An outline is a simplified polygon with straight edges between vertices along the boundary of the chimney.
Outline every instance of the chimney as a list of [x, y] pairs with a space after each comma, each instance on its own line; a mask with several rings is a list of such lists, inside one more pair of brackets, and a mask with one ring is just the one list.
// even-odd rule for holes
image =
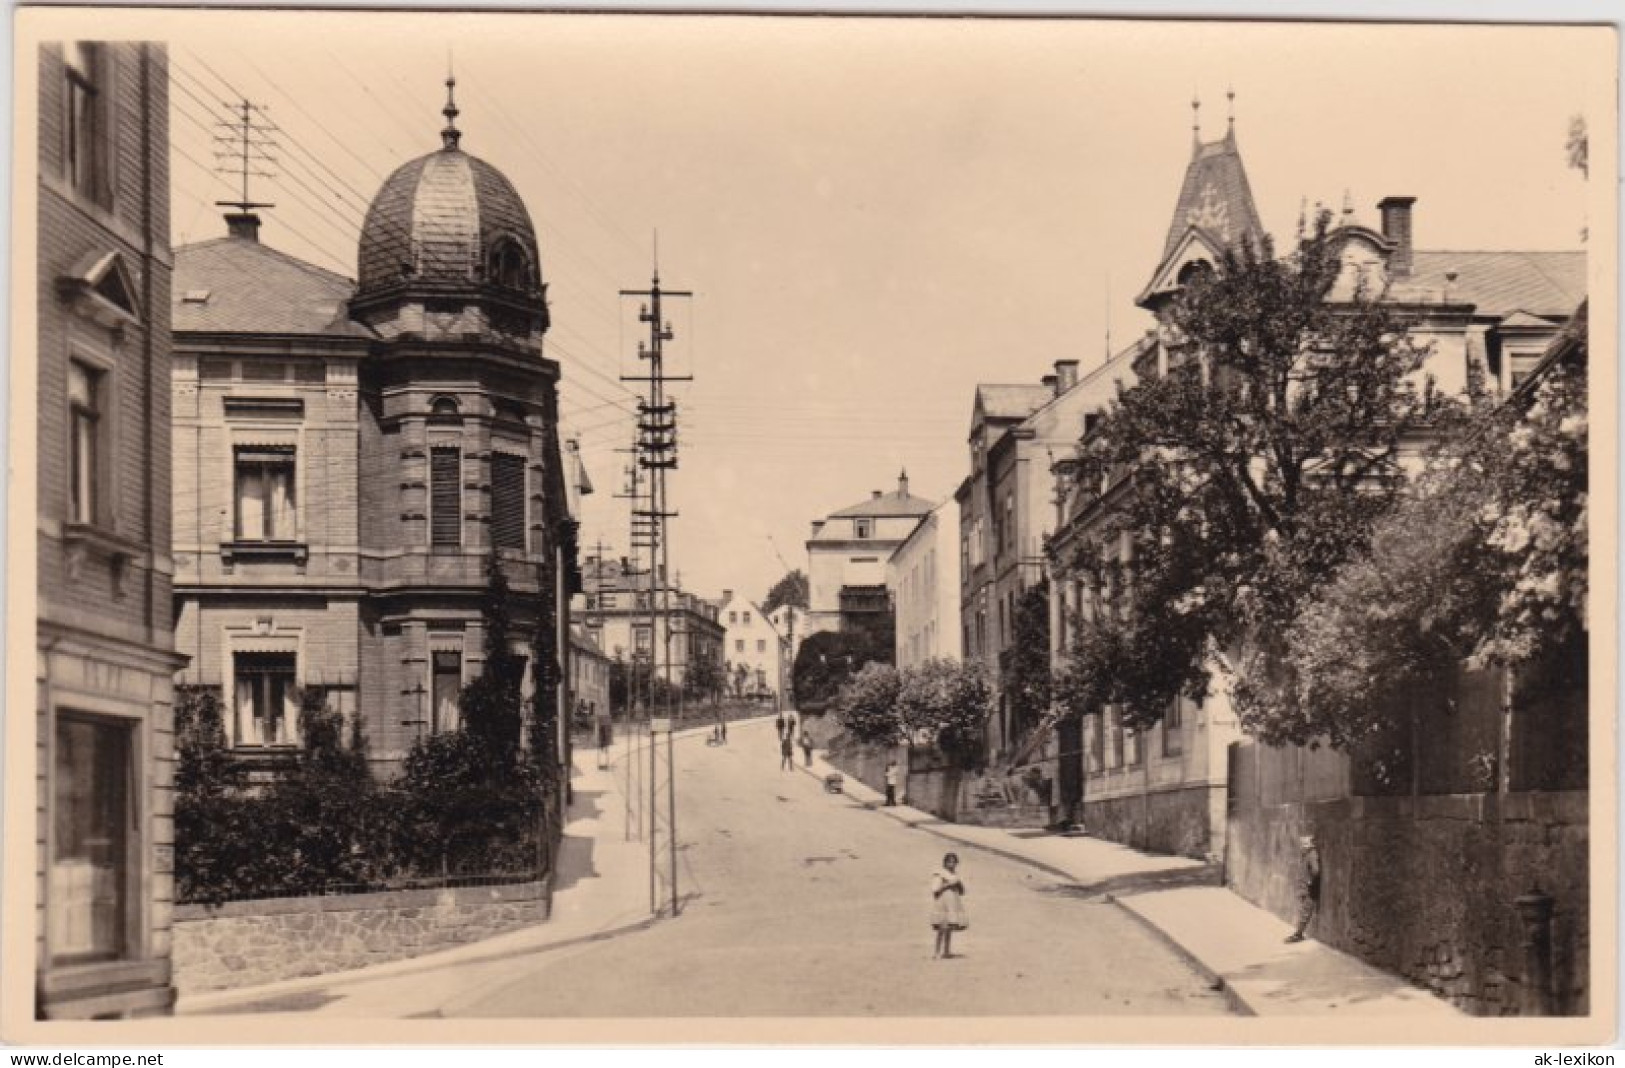
[[1041, 377], [1041, 384], [1053, 395], [1059, 395], [1058, 380], [1057, 376], [1053, 374], [1048, 374]]
[[1393, 278], [1407, 278], [1411, 275], [1413, 263], [1412, 206], [1418, 198], [1406, 196], [1389, 196], [1379, 202], [1378, 207], [1381, 214], [1381, 227], [1384, 238], [1393, 243], [1395, 247], [1389, 258], [1388, 273]]
[[882, 491], [878, 490], [872, 490], [872, 499], [876, 500], [880, 499], [883, 495]]
[[729, 602], [733, 599], [733, 590], [729, 589], [724, 589], [721, 600], [725, 604]]
[[898, 497], [905, 498], [909, 496], [909, 480], [905, 469], [900, 470], [898, 485]]
[[1056, 360], [1054, 365], [1057, 382], [1057, 393], [1065, 393], [1077, 384], [1079, 361], [1075, 360]]
[[224, 214], [228, 226], [229, 237], [240, 238], [258, 243], [258, 233], [261, 221], [258, 215], [251, 212], [236, 212]]

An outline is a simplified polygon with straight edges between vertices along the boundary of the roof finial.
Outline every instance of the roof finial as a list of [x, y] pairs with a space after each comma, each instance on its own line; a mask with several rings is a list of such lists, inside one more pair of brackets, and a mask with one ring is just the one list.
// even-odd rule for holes
[[1193, 112], [1193, 137], [1198, 146], [1200, 143], [1200, 111], [1201, 103], [1198, 95], [1193, 92], [1193, 96], [1191, 101], [1191, 105]]
[[1232, 85], [1227, 87], [1226, 98], [1227, 96], [1227, 116], [1228, 128], [1227, 133], [1232, 137], [1234, 132], [1235, 117], [1234, 108], [1235, 93]]
[[458, 150], [461, 133], [455, 126], [455, 120], [460, 113], [455, 103], [454, 94], [456, 82], [455, 75], [450, 71], [448, 59], [448, 73], [445, 83], [447, 90], [447, 102], [442, 112], [448, 123], [442, 131], [443, 147], [447, 150]]
[[1344, 218], [1344, 223], [1348, 222], [1354, 213], [1354, 206], [1350, 189], [1346, 187], [1342, 207], [1342, 214]]

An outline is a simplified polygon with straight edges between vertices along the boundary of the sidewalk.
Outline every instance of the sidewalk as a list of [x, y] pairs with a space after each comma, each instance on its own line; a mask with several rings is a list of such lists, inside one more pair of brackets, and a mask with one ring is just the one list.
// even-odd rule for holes
[[[556, 872], [550, 918], [545, 922], [474, 943], [348, 971], [313, 975], [258, 986], [181, 995], [174, 1015], [211, 1015], [245, 1011], [298, 1011], [337, 1015], [395, 1017], [410, 1014], [415, 1006], [404, 1004], [398, 986], [385, 981], [420, 974], [424, 977], [421, 1009], [431, 1012], [441, 1007], [446, 995], [432, 985], [433, 973], [450, 965], [489, 966], [494, 973], [518, 955], [568, 947], [641, 929], [655, 922], [649, 911], [646, 843], [624, 840], [624, 795], [618, 763], [603, 771], [596, 767], [597, 749], [577, 748], [573, 753], [573, 800], [568, 813]], [[624, 757], [624, 741], [612, 753], [617, 762]]]
[[[1431, 1016], [1456, 1019], [1462, 1015], [1451, 1005], [1401, 979], [1313, 940], [1285, 945], [1289, 925], [1218, 884], [1213, 867], [1192, 859], [1145, 854], [1128, 847], [1081, 835], [954, 824], [906, 805], [885, 807], [882, 794], [843, 772], [843, 795], [885, 817], [959, 844], [1031, 865], [1094, 893], [1128, 912], [1227, 993], [1238, 1010], [1252, 1015]], [[802, 770], [820, 779], [840, 771], [819, 755]]]

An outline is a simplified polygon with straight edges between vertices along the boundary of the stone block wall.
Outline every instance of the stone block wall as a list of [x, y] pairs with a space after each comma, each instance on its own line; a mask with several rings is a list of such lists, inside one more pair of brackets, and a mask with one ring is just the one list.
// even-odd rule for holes
[[1315, 834], [1322, 862], [1322, 900], [1310, 936], [1409, 979], [1475, 1015], [1524, 1015], [1539, 1011], [1526, 958], [1525, 931], [1516, 900], [1537, 889], [1552, 898], [1550, 1013], [1584, 1015], [1589, 1009], [1589, 889], [1587, 793], [1571, 792], [1350, 798], [1273, 805], [1237, 804], [1230, 814], [1225, 880], [1237, 893], [1286, 920], [1295, 914], [1294, 881], [1300, 862], [1299, 835]]
[[1000, 771], [977, 773], [944, 766], [932, 753], [864, 746], [848, 742], [830, 753], [829, 762], [883, 795], [886, 763], [894, 756], [907, 771], [901, 802], [951, 822], [1006, 827], [1043, 827], [1049, 822], [1049, 805], [1018, 776], [1006, 776]]
[[233, 902], [215, 907], [187, 905], [175, 907], [173, 954], [176, 987], [182, 994], [227, 989], [346, 970], [415, 956], [458, 944], [474, 942], [549, 919], [551, 902], [551, 881], [487, 887], [397, 891], [369, 894]]
[[[1153, 852], [1203, 859], [1216, 849], [1216, 825], [1222, 817], [1224, 787], [1205, 783], [1188, 786], [1158, 789], [1140, 795], [1091, 800], [1086, 794], [1083, 807], [1083, 825], [1092, 836]], [[1221, 817], [1213, 815], [1217, 806]]]

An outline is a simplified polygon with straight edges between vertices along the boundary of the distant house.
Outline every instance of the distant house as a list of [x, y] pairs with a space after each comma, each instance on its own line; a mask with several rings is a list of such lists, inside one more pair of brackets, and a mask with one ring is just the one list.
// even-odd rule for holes
[[718, 604], [718, 620], [724, 626], [723, 657], [724, 676], [729, 692], [739, 696], [769, 697], [779, 694], [782, 682], [783, 637], [771, 620], [755, 603], [731, 590], [725, 590]]
[[[649, 574], [632, 567], [629, 562], [589, 553], [582, 565], [584, 591], [576, 617], [611, 661], [648, 664], [658, 678], [668, 678], [676, 686], [684, 683], [692, 662], [703, 658], [722, 665], [724, 631], [716, 604], [680, 588], [672, 581], [657, 582], [652, 589]], [[651, 606], [668, 610], [651, 613]]]
[[895, 664], [900, 669], [931, 659], [961, 659], [959, 631], [960, 581], [958, 502], [950, 498], [927, 515], [887, 560], [887, 583], [895, 613]]
[[809, 600], [806, 634], [849, 629], [890, 613], [886, 605], [886, 561], [894, 550], [909, 536], [921, 519], [932, 511], [936, 503], [911, 495], [906, 470], [900, 474], [896, 491], [888, 494], [876, 489], [870, 497], [813, 522], [811, 535], [806, 544], [809, 560]]

